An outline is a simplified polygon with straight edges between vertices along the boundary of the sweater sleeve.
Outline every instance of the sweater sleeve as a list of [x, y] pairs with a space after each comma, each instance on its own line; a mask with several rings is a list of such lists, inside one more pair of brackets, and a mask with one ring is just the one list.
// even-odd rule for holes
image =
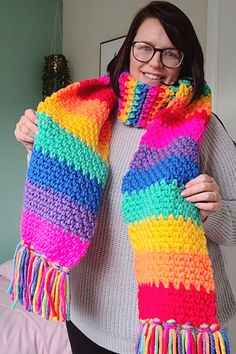
[[213, 177], [219, 186], [223, 204], [223, 206], [220, 211], [211, 214], [203, 225], [207, 237], [211, 240], [220, 245], [228, 246], [232, 245], [236, 245], [236, 148], [231, 138], [217, 118], [213, 114], [209, 125], [205, 134], [201, 150], [200, 159], [201, 173], [205, 173]]

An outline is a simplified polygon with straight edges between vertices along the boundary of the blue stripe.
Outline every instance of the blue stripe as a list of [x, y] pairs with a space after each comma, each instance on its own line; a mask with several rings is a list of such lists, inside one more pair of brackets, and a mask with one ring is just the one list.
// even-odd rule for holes
[[39, 150], [34, 149], [32, 155], [27, 173], [28, 179], [33, 182], [37, 182], [38, 187], [44, 186], [45, 190], [50, 189], [55, 192], [60, 192], [63, 197], [67, 195], [70, 201], [76, 201], [80, 205], [84, 205], [94, 214], [98, 212], [102, 196], [103, 190], [102, 186], [98, 184], [97, 179], [90, 179], [89, 175], [83, 175], [81, 171], [76, 171], [72, 166], [67, 166], [66, 161], [59, 162], [58, 157], [50, 158], [49, 152], [43, 154], [41, 149]]
[[173, 156], [169, 158], [165, 158], [160, 162], [151, 168], [145, 170], [143, 169], [132, 168], [125, 176], [123, 180], [122, 187], [122, 193], [132, 193], [132, 191], [139, 191], [148, 187], [162, 180], [169, 184], [174, 180], [176, 180], [179, 187], [183, 186], [190, 180], [194, 178], [199, 175], [199, 168], [197, 164], [189, 158], [182, 156]]

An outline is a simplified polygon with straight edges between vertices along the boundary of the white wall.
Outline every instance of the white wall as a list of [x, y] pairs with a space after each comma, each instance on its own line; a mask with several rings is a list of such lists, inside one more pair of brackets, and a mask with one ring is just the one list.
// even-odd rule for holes
[[[99, 75], [99, 56], [100, 42], [124, 35], [126, 34], [131, 21], [135, 13], [142, 7], [146, 5], [149, 1], [139, 0], [92, 0], [88, 1], [84, 0], [64, 0], [63, 6], [64, 8], [64, 53], [70, 62], [72, 73], [73, 81], [91, 77], [95, 77]], [[179, 6], [189, 16], [192, 21], [205, 52], [206, 44], [207, 3], [207, 0], [190, 1], [188, 0], [178, 0], [174, 1], [169, 1]]]
[[236, 6], [236, 0], [208, 0], [207, 52], [206, 69], [207, 79], [213, 91], [213, 103], [214, 111], [220, 116], [233, 139], [236, 140], [236, 111], [235, 107], [236, 85], [235, 87], [236, 79], [236, 28], [235, 24]]

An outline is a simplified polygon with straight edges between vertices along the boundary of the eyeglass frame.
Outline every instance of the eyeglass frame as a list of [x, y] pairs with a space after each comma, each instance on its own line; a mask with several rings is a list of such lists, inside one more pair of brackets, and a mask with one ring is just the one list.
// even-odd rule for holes
[[[173, 68], [173, 69], [178, 67], [182, 64], [184, 57], [184, 53], [175, 48], [166, 48], [162, 49], [160, 48], [156, 48], [152, 45], [149, 43], [141, 41], [133, 41], [131, 44], [132, 49], [132, 53], [135, 59], [140, 62], [144, 63], [148, 63], [155, 55], [158, 51], [160, 54], [160, 60], [163, 66], [164, 66], [171, 69]], [[150, 59], [145, 61], [137, 59], [134, 54], [134, 45], [137, 43], [143, 43], [148, 45], [153, 48], [154, 51], [153, 54]], [[162, 54], [165, 50], [169, 50], [167, 49], [173, 49], [178, 51], [182, 56], [182, 57], [179, 64], [177, 66], [171, 67], [168, 66], [163, 63], [162, 58]]]

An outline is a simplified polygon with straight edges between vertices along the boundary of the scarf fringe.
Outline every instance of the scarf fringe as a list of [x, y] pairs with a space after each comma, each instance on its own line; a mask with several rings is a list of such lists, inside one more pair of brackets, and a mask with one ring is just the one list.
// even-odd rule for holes
[[188, 323], [184, 325], [176, 325], [175, 320], [170, 320], [164, 323], [157, 319], [140, 322], [136, 350], [136, 354], [230, 354], [230, 349], [229, 340], [227, 334], [222, 330], [218, 324], [214, 324], [210, 326], [203, 324], [197, 328], [197, 335], [195, 332], [196, 327], [192, 326]]
[[69, 269], [64, 267], [62, 268], [57, 264], [48, 262], [43, 256], [31, 249], [29, 245], [24, 244], [22, 242], [17, 245], [13, 260], [13, 277], [7, 292], [10, 294], [13, 301], [12, 310], [16, 307], [18, 301], [24, 306], [27, 311], [36, 313], [41, 315], [42, 318], [62, 321], [69, 320], [70, 316], [70, 300], [69, 273]]

